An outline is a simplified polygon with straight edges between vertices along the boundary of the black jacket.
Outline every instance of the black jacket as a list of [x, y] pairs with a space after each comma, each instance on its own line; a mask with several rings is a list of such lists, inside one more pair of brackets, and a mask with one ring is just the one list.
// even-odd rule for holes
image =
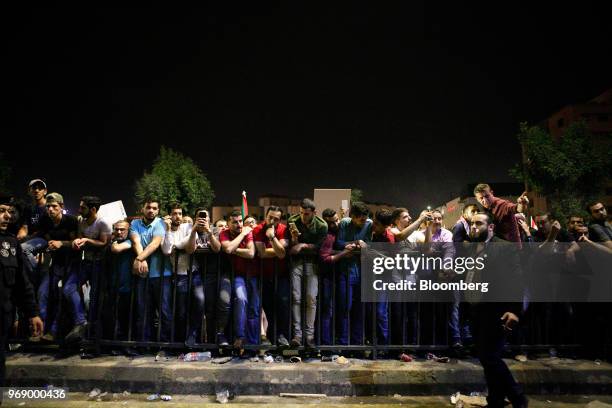
[[486, 309], [507, 312], [512, 312], [517, 315], [521, 315], [523, 290], [524, 285], [520, 260], [520, 251], [516, 243], [506, 241], [498, 237], [494, 237], [485, 245], [485, 249], [480, 253], [471, 255], [486, 258], [484, 269], [474, 275], [474, 282], [489, 282], [489, 291], [475, 296], [467, 296], [467, 300], [471, 303], [476, 303]]
[[20, 244], [13, 235], [2, 232], [0, 232], [0, 305], [4, 314], [9, 314], [14, 312], [15, 306], [29, 318], [39, 315], [38, 305], [36, 302], [34, 290], [32, 285], [27, 277], [23, 264], [24, 262]]

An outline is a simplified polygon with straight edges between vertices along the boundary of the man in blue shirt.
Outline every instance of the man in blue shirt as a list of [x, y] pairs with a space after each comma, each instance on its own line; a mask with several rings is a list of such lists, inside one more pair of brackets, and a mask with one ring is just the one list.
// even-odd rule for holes
[[[349, 340], [348, 326], [350, 318], [350, 326], [351, 330], [350, 337], [351, 344], [361, 344], [363, 340], [363, 314], [361, 300], [361, 276], [360, 253], [356, 252], [352, 256], [344, 258], [340, 261], [340, 265], [337, 286], [338, 293], [337, 297], [338, 307], [338, 329], [339, 333], [338, 344], [347, 345]], [[364, 248], [367, 242], [371, 242], [372, 232], [372, 220], [368, 218], [369, 209], [363, 202], [356, 202], [351, 205], [350, 218], [345, 218], [340, 221], [336, 246], [338, 250], [354, 250]]]
[[171, 282], [170, 277], [172, 273], [171, 264], [167, 256], [163, 254], [160, 247], [166, 232], [162, 219], [157, 217], [159, 213], [159, 202], [155, 199], [146, 199], [142, 209], [143, 218], [133, 220], [130, 226], [130, 236], [136, 256], [133, 265], [133, 272], [136, 276], [136, 288], [137, 308], [136, 333], [139, 340], [150, 341], [154, 318], [157, 313], [161, 318], [159, 324], [159, 341], [169, 342], [172, 322], [171, 309]]
[[130, 224], [124, 220], [120, 220], [113, 225], [114, 237], [110, 247], [112, 271], [111, 276], [112, 281], [111, 285], [113, 296], [111, 297], [114, 307], [113, 324], [113, 336], [116, 331], [117, 338], [121, 340], [133, 340], [128, 338], [130, 315], [133, 311], [131, 307], [132, 275], [132, 269], [134, 258], [133, 246], [131, 241], [128, 236]]

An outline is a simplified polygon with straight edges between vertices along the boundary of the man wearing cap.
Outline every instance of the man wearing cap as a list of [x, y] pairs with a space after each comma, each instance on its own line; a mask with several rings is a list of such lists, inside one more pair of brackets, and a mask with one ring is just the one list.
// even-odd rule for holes
[[8, 196], [0, 196], [0, 313], [0, 387], [4, 387], [5, 369], [5, 348], [7, 337], [12, 326], [15, 313], [15, 306], [28, 318], [32, 335], [39, 336], [43, 329], [43, 323], [39, 316], [39, 312], [34, 295], [34, 290], [28, 279], [24, 269], [24, 263], [21, 248], [15, 236], [8, 234], [7, 230], [14, 209], [12, 197]]
[[[51, 193], [46, 196], [47, 217], [41, 218], [39, 235], [49, 241], [47, 250], [51, 256], [51, 266], [48, 274], [43, 275], [38, 291], [41, 318], [45, 321], [49, 332], [41, 338], [46, 341], [54, 341], [57, 333], [59, 317], [57, 312], [53, 319], [48, 314], [49, 291], [57, 287], [60, 280], [66, 281], [70, 273], [74, 256], [72, 248], [72, 242], [76, 237], [78, 229], [78, 222], [76, 217], [63, 213], [64, 207], [63, 195], [57, 193]], [[64, 296], [70, 302], [72, 309], [74, 324], [81, 324], [85, 322], [85, 317], [80, 312], [79, 307], [81, 300], [79, 293], [69, 293], [64, 285]], [[60, 296], [55, 296], [54, 299], [58, 300]], [[37, 341], [36, 337], [30, 340]]]
[[38, 287], [41, 277], [37, 267], [38, 264], [37, 255], [43, 251], [47, 246], [47, 241], [43, 238], [37, 235], [42, 218], [47, 216], [46, 202], [47, 188], [46, 183], [40, 179], [34, 179], [29, 182], [29, 194], [32, 200], [31, 206], [24, 208], [23, 222], [17, 234], [17, 239], [22, 243], [21, 245], [26, 261], [24, 265], [29, 278], [35, 289]]

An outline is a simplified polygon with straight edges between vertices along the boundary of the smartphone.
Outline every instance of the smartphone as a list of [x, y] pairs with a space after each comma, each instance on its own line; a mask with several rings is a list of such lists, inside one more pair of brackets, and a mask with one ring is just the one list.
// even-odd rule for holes
[[197, 217], [198, 218], [206, 219], [208, 218], [208, 214], [206, 210], [202, 210], [198, 212]]

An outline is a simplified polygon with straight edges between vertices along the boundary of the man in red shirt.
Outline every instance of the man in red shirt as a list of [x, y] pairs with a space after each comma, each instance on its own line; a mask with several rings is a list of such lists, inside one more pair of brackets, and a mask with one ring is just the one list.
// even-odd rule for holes
[[474, 189], [474, 195], [476, 199], [487, 211], [491, 212], [495, 220], [495, 234], [506, 241], [517, 242], [521, 242], [518, 223], [514, 215], [517, 213], [522, 213], [527, 209], [529, 202], [525, 191], [518, 199], [516, 203], [512, 203], [508, 201], [494, 196], [493, 191], [488, 184], [480, 183]]
[[[253, 306], [249, 301], [258, 288], [250, 285], [247, 277], [253, 274], [254, 265], [252, 261], [255, 255], [255, 247], [253, 241], [252, 228], [243, 225], [243, 220], [240, 211], [233, 211], [229, 217], [228, 229], [221, 231], [219, 238], [222, 250], [230, 264], [233, 272], [233, 278], [232, 290], [233, 294], [234, 342], [234, 348], [241, 350], [246, 338], [247, 318], [254, 318], [255, 313]], [[225, 337], [223, 330], [227, 325], [228, 313], [220, 313], [218, 319], [222, 321], [218, 326], [222, 332], [217, 334], [219, 344]], [[222, 284], [219, 299], [227, 299], [224, 309], [229, 310], [229, 303], [230, 295]]]
[[[253, 281], [252, 285], [258, 288], [258, 280], [261, 279], [262, 286], [261, 299], [257, 290], [250, 300], [257, 315], [253, 320], [248, 320], [249, 332], [256, 330], [259, 326], [260, 310], [260, 305], [263, 301], [263, 309], [270, 324], [262, 333], [267, 333], [269, 328], [273, 338], [277, 335], [277, 345], [281, 347], [289, 347], [287, 338], [289, 331], [289, 290], [288, 269], [286, 261], [286, 251], [289, 240], [287, 227], [280, 222], [283, 214], [282, 208], [275, 206], [269, 206], [266, 212], [265, 221], [257, 225], [253, 231], [253, 235], [258, 257], [256, 261], [257, 273], [248, 279]], [[262, 345], [268, 337], [262, 336]]]

